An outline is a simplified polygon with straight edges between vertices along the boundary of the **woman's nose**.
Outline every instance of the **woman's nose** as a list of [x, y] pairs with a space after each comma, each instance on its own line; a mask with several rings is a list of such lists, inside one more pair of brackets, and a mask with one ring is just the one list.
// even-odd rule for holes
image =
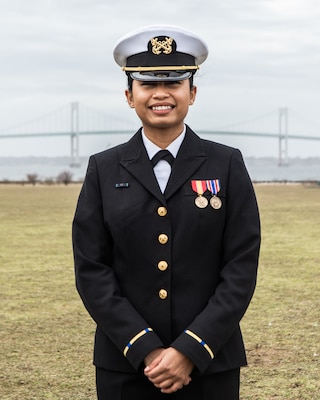
[[159, 82], [155, 87], [154, 94], [153, 92], [153, 97], [161, 98], [169, 96], [168, 95], [168, 91], [166, 86], [163, 82]]

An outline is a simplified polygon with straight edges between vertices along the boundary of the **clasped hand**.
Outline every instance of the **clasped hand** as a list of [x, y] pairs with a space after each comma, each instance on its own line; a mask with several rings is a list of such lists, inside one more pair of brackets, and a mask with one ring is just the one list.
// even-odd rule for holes
[[144, 371], [145, 374], [152, 383], [164, 393], [169, 394], [175, 392], [184, 386], [188, 385], [191, 381], [190, 375], [194, 367], [194, 366], [190, 359], [176, 349], [170, 347], [166, 349], [156, 349], [147, 356], [145, 360], [146, 367]]

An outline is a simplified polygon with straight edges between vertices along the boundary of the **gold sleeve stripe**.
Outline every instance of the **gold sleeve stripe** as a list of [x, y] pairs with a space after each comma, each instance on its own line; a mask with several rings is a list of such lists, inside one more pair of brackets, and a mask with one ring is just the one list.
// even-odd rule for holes
[[184, 332], [193, 338], [200, 344], [204, 347], [209, 354], [212, 360], [214, 358], [214, 354], [212, 350], [210, 348], [201, 338], [191, 331], [189, 330], [185, 330]]
[[123, 352], [123, 353], [125, 357], [127, 353], [131, 346], [141, 337], [147, 333], [148, 333], [154, 330], [151, 328], [146, 328], [133, 337], [128, 343], [125, 348]]

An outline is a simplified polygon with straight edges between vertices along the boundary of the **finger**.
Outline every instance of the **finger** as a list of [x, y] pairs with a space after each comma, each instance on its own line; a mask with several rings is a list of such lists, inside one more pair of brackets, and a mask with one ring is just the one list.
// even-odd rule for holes
[[192, 380], [190, 376], [188, 376], [183, 383], [184, 386], [187, 386]]
[[168, 380], [165, 380], [162, 378], [157, 378], [153, 379], [149, 378], [149, 381], [153, 384], [158, 387], [162, 387], [163, 385], [164, 380], [165, 382], [168, 382]]
[[181, 383], [182, 382], [176, 382], [171, 385], [166, 387], [161, 388], [161, 392], [165, 394], [168, 394], [176, 392], [184, 387], [183, 386]]
[[145, 375], [150, 379], [154, 379], [154, 378], [163, 376], [168, 375], [167, 371], [164, 369], [158, 364], [159, 365], [156, 365], [152, 368], [147, 369], [148, 367], [144, 370]]
[[[166, 386], [165, 383], [163, 386], [161, 385], [155, 385], [156, 387], [161, 388], [161, 392], [167, 394], [173, 393], [177, 391], [182, 389], [183, 387], [188, 385], [191, 381], [192, 380], [189, 376], [183, 383], [180, 381], [175, 382], [170, 385]], [[162, 386], [162, 389], [161, 387]]]
[[155, 386], [159, 388], [168, 387], [172, 385], [174, 381], [172, 378], [173, 377], [163, 376], [159, 376], [161, 377], [157, 377], [153, 379], [150, 379], [149, 377], [150, 382], [152, 382]]
[[161, 357], [158, 357], [154, 359], [144, 370], [145, 373], [147, 373], [158, 366], [162, 359]]

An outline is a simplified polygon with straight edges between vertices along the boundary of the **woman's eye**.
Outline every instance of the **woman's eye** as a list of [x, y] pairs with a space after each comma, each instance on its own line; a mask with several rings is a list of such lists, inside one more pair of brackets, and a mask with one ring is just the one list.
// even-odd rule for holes
[[[158, 86], [159, 82], [153, 81], [141, 81], [139, 86], [146, 87], [154, 88]], [[165, 81], [164, 84], [165, 87], [171, 87], [178, 86], [182, 83], [179, 81]]]
[[154, 82], [143, 81], [142, 83], [141, 81], [141, 86], [156, 86], [156, 83]]

